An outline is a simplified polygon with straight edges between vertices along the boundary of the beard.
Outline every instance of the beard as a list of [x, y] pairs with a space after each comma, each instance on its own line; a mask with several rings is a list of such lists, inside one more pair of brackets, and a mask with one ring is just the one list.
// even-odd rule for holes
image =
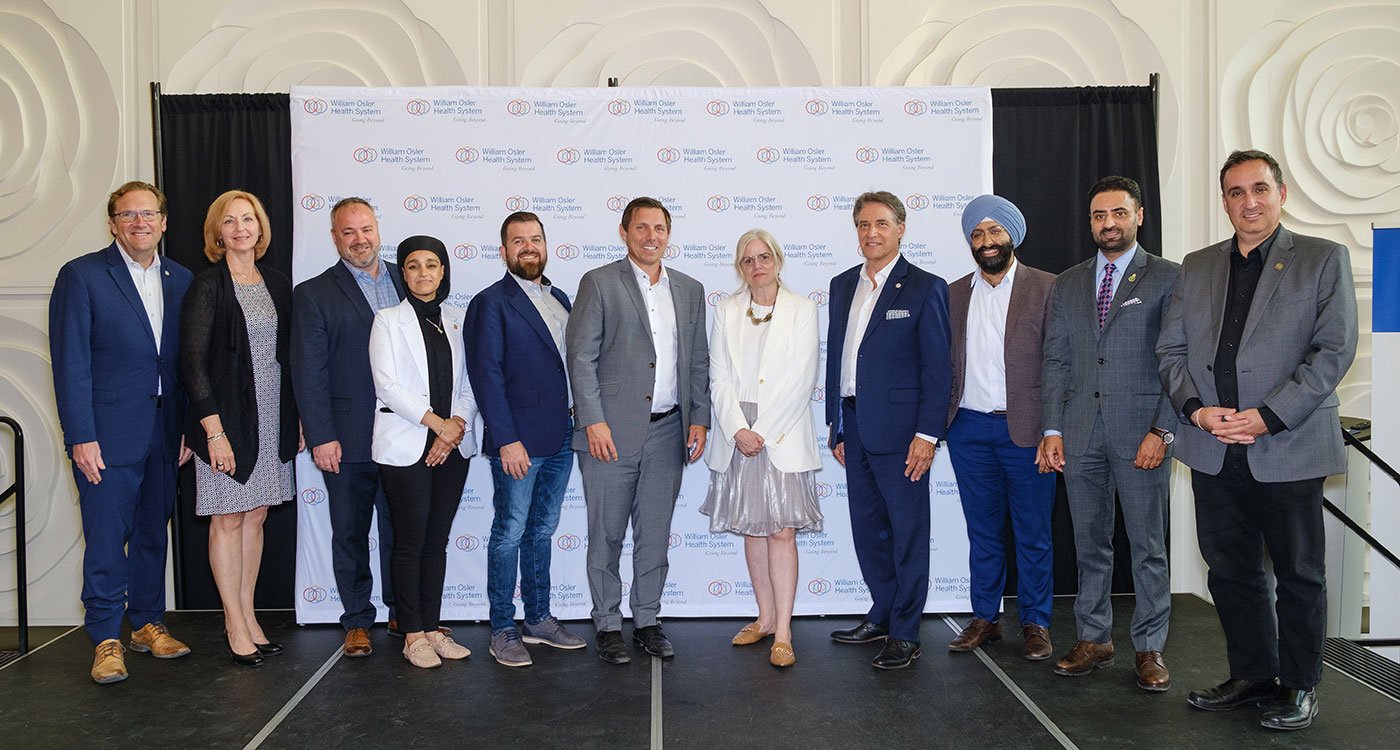
[[[991, 275], [1000, 274], [1008, 268], [1013, 256], [1014, 247], [1010, 242], [1001, 244], [990, 244], [973, 252], [974, 260], [977, 266], [984, 272]], [[994, 248], [998, 250], [998, 254], [991, 256], [982, 256], [982, 249]]]
[[1136, 241], [1136, 228], [1118, 227], [1119, 232], [1117, 238], [1105, 239], [1102, 233], [1095, 233], [1094, 238], [1097, 246], [1107, 253], [1114, 253], [1123, 251], [1132, 246]]
[[510, 272], [522, 279], [529, 281], [535, 281], [543, 275], [546, 263], [546, 255], [541, 253], [538, 260], [531, 260], [523, 261], [517, 256], [514, 260], [507, 263]]

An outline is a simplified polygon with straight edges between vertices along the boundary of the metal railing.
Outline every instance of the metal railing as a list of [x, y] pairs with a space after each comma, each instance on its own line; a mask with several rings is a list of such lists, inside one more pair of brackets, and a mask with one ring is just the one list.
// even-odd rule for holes
[[15, 554], [16, 588], [18, 599], [17, 615], [18, 633], [18, 649], [14, 652], [0, 652], [0, 664], [24, 655], [29, 651], [25, 518], [25, 464], [23, 430], [17, 421], [7, 416], [0, 415], [0, 422], [10, 427], [14, 435], [15, 449], [15, 483], [0, 493], [0, 505], [13, 494], [15, 498], [15, 533], [16, 537]]
[[[1367, 447], [1364, 443], [1370, 438], [1371, 421], [1343, 417], [1340, 429], [1345, 443], [1354, 448], [1373, 465], [1400, 484], [1400, 473]], [[1361, 539], [1376, 553], [1400, 570], [1400, 558], [1372, 535], [1360, 524], [1324, 497], [1323, 503], [1324, 508]], [[1351, 642], [1361, 646], [1374, 647], [1387, 647], [1400, 646], [1400, 638], [1386, 638], [1360, 639], [1350, 638]]]

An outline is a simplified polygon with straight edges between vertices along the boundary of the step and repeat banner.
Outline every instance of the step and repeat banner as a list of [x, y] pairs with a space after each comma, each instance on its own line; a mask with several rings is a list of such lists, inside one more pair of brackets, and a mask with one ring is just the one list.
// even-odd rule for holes
[[[647, 194], [667, 204], [674, 221], [665, 263], [702, 281], [712, 308], [740, 284], [733, 268], [736, 238], [753, 226], [770, 230], [785, 249], [784, 283], [820, 304], [824, 369], [827, 292], [831, 276], [860, 262], [851, 214], [854, 198], [866, 190], [888, 190], [901, 197], [909, 211], [903, 251], [909, 260], [951, 281], [974, 267], [958, 221], [964, 204], [992, 188], [992, 101], [988, 88], [632, 88], [582, 89], [297, 87], [291, 93], [295, 214], [293, 274], [297, 283], [339, 261], [330, 238], [330, 209], [343, 196], [364, 196], [378, 211], [384, 258], [392, 260], [399, 240], [414, 233], [438, 236], [453, 253], [451, 304], [465, 308], [475, 292], [501, 278], [499, 223], [512, 211], [531, 210], [542, 217], [551, 250], [546, 275], [571, 297], [583, 272], [626, 255], [618, 233], [621, 210], [631, 198]], [[738, 616], [756, 613], [740, 536], [708, 532], [708, 518], [699, 513], [710, 474], [702, 461], [688, 467], [675, 511], [663, 616]], [[824, 391], [820, 379], [810, 399], [826, 464], [817, 479], [825, 520], [823, 532], [799, 534], [800, 570], [796, 614], [864, 613], [870, 603], [852, 547], [844, 471], [825, 450]], [[450, 621], [487, 619], [486, 550], [492, 516], [490, 471], [481, 457], [473, 461], [449, 543], [443, 617]], [[326, 491], [308, 452], [298, 457], [297, 621], [304, 623], [335, 622], [342, 612], [332, 570]], [[931, 579], [927, 611], [968, 611], [968, 551], [957, 486], [942, 450], [932, 472]], [[563, 619], [587, 618], [591, 608], [585, 573], [586, 509], [577, 471], [565, 497], [553, 554], [552, 611]], [[620, 562], [624, 582], [631, 578], [630, 542]]]

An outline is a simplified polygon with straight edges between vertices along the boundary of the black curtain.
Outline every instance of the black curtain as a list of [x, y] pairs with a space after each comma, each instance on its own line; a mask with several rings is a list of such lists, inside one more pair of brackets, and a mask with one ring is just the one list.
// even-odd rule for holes
[[[1017, 254], [1027, 265], [1057, 274], [1097, 252], [1089, 231], [1087, 191], [1100, 177], [1117, 174], [1137, 180], [1144, 193], [1145, 220], [1137, 238], [1142, 247], [1156, 255], [1162, 254], [1155, 98], [1152, 86], [993, 90], [993, 175], [995, 192], [1016, 204], [1026, 217], [1027, 235]], [[1078, 590], [1075, 546], [1063, 479], [1059, 477], [1053, 518], [1055, 594], [1073, 594]], [[1130, 551], [1120, 512], [1116, 520], [1113, 592], [1133, 592]], [[1009, 546], [1006, 593], [1014, 597], [1016, 589], [1014, 550]]]
[[[1117, 173], [1137, 180], [1145, 193], [1146, 220], [1138, 239], [1149, 252], [1161, 255], [1159, 179], [1154, 94], [1147, 86], [993, 90], [994, 191], [1016, 203], [1027, 217], [1027, 239], [1017, 253], [1027, 264], [1056, 274], [1095, 253], [1087, 222], [1087, 190], [1100, 177]], [[257, 194], [268, 208], [274, 237], [267, 256], [276, 268], [291, 276], [291, 177], [289, 97], [285, 94], [160, 96], [159, 164], [170, 205], [166, 254], [197, 273], [209, 265], [202, 255], [202, 224], [208, 204], [224, 190], [238, 187]], [[193, 477], [188, 467], [181, 474], [181, 498], [175, 520], [176, 598], [180, 608], [217, 608], [219, 603], [207, 562], [207, 521], [193, 516]], [[293, 607], [295, 559], [295, 503], [286, 503], [269, 513], [262, 571], [257, 592], [257, 607]], [[1054, 509], [1055, 593], [1072, 594], [1078, 589], [1073, 536], [1062, 480]], [[1113, 591], [1132, 591], [1130, 551], [1120, 517], [1115, 536], [1116, 560]], [[1015, 557], [1010, 558], [1006, 592], [1015, 595]]]
[[[264, 259], [290, 277], [291, 269], [292, 203], [289, 96], [285, 94], [218, 95], [162, 95], [158, 97], [159, 139], [157, 143], [159, 186], [167, 194], [169, 211], [164, 254], [197, 274], [212, 266], [203, 254], [203, 225], [207, 210], [215, 198], [229, 189], [243, 189], [259, 197], [267, 209], [271, 225], [271, 243]], [[174, 518], [175, 606], [184, 609], [219, 609], [221, 605], [208, 562], [208, 520], [194, 515], [194, 460], [180, 472], [180, 493]], [[293, 606], [296, 538], [296, 507], [292, 498], [270, 509], [265, 525], [264, 554], [254, 603], [260, 608], [289, 608]]]

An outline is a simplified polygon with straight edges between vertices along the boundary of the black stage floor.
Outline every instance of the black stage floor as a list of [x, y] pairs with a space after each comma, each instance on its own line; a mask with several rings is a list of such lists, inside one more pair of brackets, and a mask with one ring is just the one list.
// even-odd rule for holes
[[[455, 624], [456, 638], [474, 651], [472, 658], [431, 671], [413, 668], [398, 654], [403, 642], [374, 629], [375, 655], [365, 659], [338, 658], [342, 632], [334, 626], [297, 627], [290, 612], [265, 612], [261, 619], [270, 636], [288, 649], [258, 670], [234, 667], [225, 655], [218, 612], [170, 612], [167, 623], [195, 652], [188, 657], [164, 661], [128, 651], [129, 680], [100, 687], [87, 678], [93, 651], [82, 629], [36, 628], [30, 655], [0, 668], [0, 747], [309, 748], [491, 747], [512, 748], [1077, 748], [1395, 748], [1400, 704], [1329, 666], [1320, 689], [1321, 711], [1312, 728], [1292, 734], [1260, 729], [1257, 710], [1208, 715], [1185, 704], [1187, 691], [1215, 684], [1226, 676], [1222, 636], [1212, 606], [1193, 596], [1176, 595], [1166, 658], [1175, 684], [1167, 694], [1148, 694], [1135, 687], [1131, 646], [1126, 635], [1133, 599], [1115, 596], [1119, 654], [1115, 666], [1078, 679], [1053, 675], [1050, 662], [1023, 661], [1014, 613], [1006, 615], [1008, 637], [975, 653], [955, 655], [944, 647], [963, 618], [925, 617], [923, 657], [905, 672], [881, 672], [868, 665], [879, 646], [835, 645], [826, 634], [855, 620], [846, 617], [800, 618], [795, 624], [796, 667], [782, 671], [767, 665], [768, 643], [738, 649], [727, 644], [740, 620], [671, 620], [664, 623], [679, 655], [665, 662], [636, 655], [630, 666], [606, 666], [592, 649], [570, 652], [532, 646], [533, 667], [502, 668], [487, 653], [488, 625]], [[1059, 599], [1052, 630], [1058, 658], [1073, 645], [1072, 599]], [[0, 632], [0, 646], [13, 648], [14, 628]], [[580, 622], [575, 629], [591, 638], [592, 628]]]

